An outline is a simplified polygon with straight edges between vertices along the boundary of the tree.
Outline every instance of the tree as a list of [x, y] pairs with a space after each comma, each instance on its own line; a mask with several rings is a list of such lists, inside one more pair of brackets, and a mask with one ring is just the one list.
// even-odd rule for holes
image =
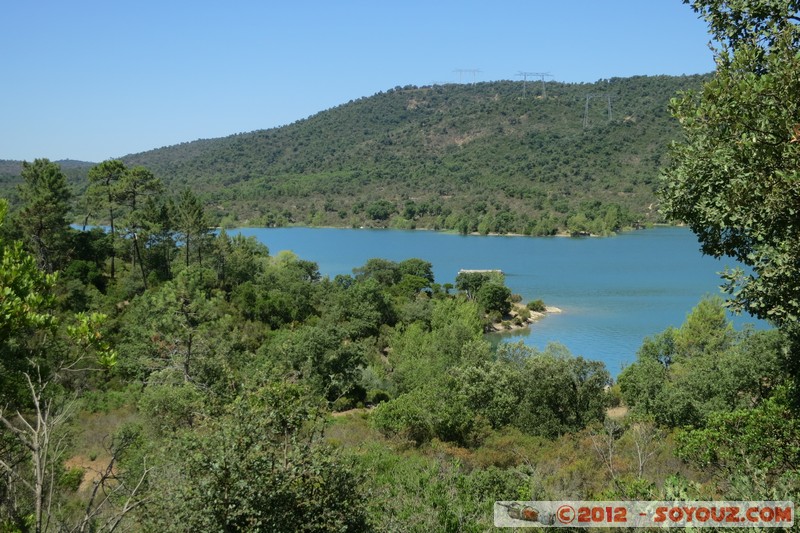
[[[56, 277], [36, 268], [33, 257], [23, 251], [19, 242], [7, 244], [0, 238], [0, 443], [0, 470], [4, 474], [0, 482], [0, 526], [20, 525], [27, 520], [30, 528], [38, 533], [47, 529], [56, 510], [58, 494], [54, 490], [66, 446], [65, 424], [71, 413], [72, 402], [64, 401], [65, 374], [73, 375], [85, 366], [82, 362], [88, 354], [96, 354], [96, 362], [109, 370], [116, 362], [116, 354], [99, 331], [104, 314], [76, 315], [77, 323], [65, 328], [74, 350], [69, 351], [56, 335], [57, 318], [52, 313], [52, 291]], [[81, 532], [107, 500], [96, 501], [93, 495], [86, 507], [86, 517], [80, 528]], [[39, 350], [32, 350], [26, 339], [41, 336]], [[0, 225], [7, 209], [4, 201], [0, 201]]]
[[[612, 382], [603, 362], [591, 361], [571, 355], [566, 347], [556, 344], [549, 344], [544, 351], [539, 353], [530, 348], [531, 354], [523, 359], [521, 367], [521, 390], [526, 391], [519, 404], [516, 425], [527, 433], [553, 437], [580, 429], [593, 422], [602, 421], [605, 415], [606, 400], [605, 387]], [[520, 351], [525, 347], [521, 345], [508, 347]]]
[[459, 291], [463, 291], [470, 300], [475, 299], [477, 294], [481, 287], [491, 279], [488, 273], [484, 272], [477, 272], [461, 271], [457, 276], [455, 282], [455, 286]]
[[115, 278], [115, 257], [114, 244], [116, 235], [115, 222], [115, 208], [117, 204], [116, 189], [119, 181], [127, 169], [120, 160], [107, 160], [91, 168], [88, 174], [89, 186], [87, 190], [87, 196], [91, 199], [89, 203], [99, 209], [108, 211], [109, 228], [112, 240], [111, 255], [111, 278]]
[[61, 168], [47, 159], [36, 159], [33, 163], [23, 162], [22, 175], [24, 182], [19, 188], [21, 197], [25, 205], [20, 214], [20, 221], [36, 256], [39, 267], [50, 273], [63, 262], [64, 248], [69, 225], [66, 218], [70, 208], [69, 203], [72, 196]]
[[508, 314], [511, 309], [511, 304], [510, 300], [511, 294], [511, 290], [504, 285], [495, 283], [486, 283], [477, 291], [476, 299], [481, 306], [489, 313], [496, 312], [502, 315]]
[[[26, 350], [26, 342], [35, 332], [52, 328], [56, 320], [52, 312], [55, 301], [52, 292], [56, 279], [55, 274], [46, 274], [36, 266], [36, 262], [33, 257], [22, 249], [22, 243], [18, 241], [8, 243], [0, 238], [0, 302], [0, 403], [18, 405], [27, 394], [27, 387], [21, 378], [23, 373], [31, 371], [30, 355]], [[7, 208], [6, 202], [0, 199], [0, 227], [3, 222]]]
[[800, 79], [800, 2], [796, 0], [694, 0], [691, 6], [705, 17], [718, 44], [715, 54], [718, 70], [699, 93], [686, 92], [672, 102], [672, 111], [683, 127], [685, 141], [674, 145], [661, 190], [663, 213], [671, 220], [686, 222], [697, 235], [705, 254], [733, 257], [751, 268], [749, 274], [739, 269], [725, 273], [731, 306], [795, 331], [800, 312], [800, 189]]
[[381, 221], [387, 220], [396, 210], [394, 203], [382, 199], [371, 203], [366, 209], [366, 213], [372, 220]]
[[204, 241], [209, 232], [209, 226], [202, 203], [189, 189], [185, 189], [181, 194], [176, 207], [176, 226], [182, 236], [184, 241], [186, 266], [189, 265], [191, 246], [195, 247], [197, 254], [198, 261], [202, 266], [202, 254]]
[[712, 413], [756, 406], [771, 394], [786, 378], [786, 372], [778, 366], [785, 342], [777, 330], [735, 332], [725, 317], [722, 301], [718, 298], [706, 298], [695, 307], [679, 329], [670, 328], [655, 336], [645, 340], [637, 355], [637, 360], [620, 373], [618, 380], [622, 394], [628, 406], [636, 412], [653, 417], [657, 423], [672, 426], [702, 426]]
[[62, 455], [65, 451], [65, 433], [62, 429], [69, 415], [69, 409], [55, 407], [52, 399], [45, 396], [45, 389], [49, 383], [42, 383], [41, 376], [35, 381], [26, 373], [26, 377], [35, 411], [32, 416], [26, 416], [18, 410], [10, 417], [4, 409], [0, 409], [0, 423], [24, 448], [31, 460], [22, 468], [8, 460], [4, 454], [0, 459], [0, 466], [7, 475], [23, 486], [33, 504], [33, 531], [40, 533], [46, 528], [46, 519], [49, 514], [56, 469], [63, 459]]
[[356, 280], [373, 279], [381, 285], [385, 287], [389, 287], [400, 281], [402, 274], [397, 263], [393, 261], [380, 258], [370, 258], [363, 266], [352, 269]]
[[220, 321], [224, 306], [221, 295], [211, 287], [216, 283], [216, 275], [211, 269], [193, 265], [178, 274], [175, 279], [147, 292], [135, 301], [128, 312], [123, 329], [126, 356], [121, 363], [125, 369], [151, 381], [156, 381], [149, 375], [158, 372], [161, 380], [172, 383], [178, 381], [197, 384], [206, 389], [224, 377], [222, 360], [226, 355], [224, 342], [218, 337], [226, 334], [224, 326]]
[[176, 250], [175, 235], [175, 205], [172, 199], [168, 197], [164, 199], [151, 196], [147, 198], [143, 209], [142, 220], [145, 224], [145, 231], [147, 238], [146, 246], [149, 250], [146, 259], [151, 271], [156, 271], [161, 279], [168, 279], [172, 278], [171, 263]]
[[217, 272], [221, 287], [229, 293], [234, 287], [253, 279], [257, 279], [264, 271], [269, 254], [268, 248], [253, 237], [245, 237], [240, 234], [230, 238], [223, 228], [213, 241], [212, 254], [213, 269]]
[[153, 175], [149, 170], [140, 166], [125, 170], [116, 186], [116, 198], [120, 204], [128, 209], [122, 220], [125, 231], [132, 241], [134, 250], [133, 256], [134, 262], [139, 261], [144, 287], [147, 288], [147, 279], [140, 243], [140, 238], [143, 228], [147, 225], [143, 218], [147, 212], [145, 203], [146, 199], [163, 190], [163, 186], [160, 180]]
[[411, 258], [400, 262], [398, 266], [402, 275], [413, 275], [425, 279], [431, 284], [435, 282], [433, 271], [433, 267], [430, 262], [417, 258]]
[[270, 347], [271, 359], [286, 364], [288, 370], [308, 384], [318, 395], [325, 396], [330, 402], [349, 393], [353, 388], [359, 374], [359, 368], [364, 364], [363, 349], [360, 345], [341, 338], [342, 332], [333, 327], [317, 326], [303, 326], [292, 332], [276, 336]]

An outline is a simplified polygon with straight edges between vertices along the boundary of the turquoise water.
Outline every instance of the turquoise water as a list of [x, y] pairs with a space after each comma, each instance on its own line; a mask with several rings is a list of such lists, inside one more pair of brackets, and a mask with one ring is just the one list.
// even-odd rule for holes
[[[253, 236], [268, 246], [272, 255], [282, 250], [292, 250], [302, 258], [317, 262], [323, 275], [349, 274], [369, 258], [379, 257], [397, 261], [416, 257], [432, 262], [437, 283], [453, 282], [459, 269], [500, 269], [505, 272], [507, 285], [526, 300], [542, 298], [546, 304], [561, 308], [563, 313], [550, 315], [533, 325], [530, 330], [502, 337], [541, 348], [553, 340], [566, 345], [573, 354], [604, 361], [613, 376], [635, 359], [636, 352], [645, 337], [682, 323], [687, 314], [705, 294], [720, 294], [718, 272], [733, 264], [731, 260], [719, 261], [701, 254], [695, 236], [686, 228], [661, 227], [605, 238], [539, 238], [496, 236], [466, 236], [425, 231], [374, 230], [314, 228], [244, 228], [231, 231]], [[737, 328], [746, 323], [764, 326], [747, 316], [735, 318]]]

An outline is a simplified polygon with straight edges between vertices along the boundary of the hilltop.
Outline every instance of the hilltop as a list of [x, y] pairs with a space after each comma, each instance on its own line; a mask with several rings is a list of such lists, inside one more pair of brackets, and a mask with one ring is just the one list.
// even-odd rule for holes
[[396, 88], [344, 104], [283, 127], [185, 143], [122, 157], [127, 166], [143, 165], [151, 169], [172, 190], [190, 187], [207, 201], [216, 220], [224, 225], [282, 226], [287, 224], [451, 229], [463, 232], [546, 234], [567, 230], [574, 233], [602, 233], [659, 221], [655, 193], [659, 169], [665, 159], [669, 143], [680, 136], [678, 124], [668, 115], [668, 102], [678, 91], [699, 87], [706, 76], [612, 78], [591, 84], [546, 83], [546, 96], [541, 84], [507, 81]]

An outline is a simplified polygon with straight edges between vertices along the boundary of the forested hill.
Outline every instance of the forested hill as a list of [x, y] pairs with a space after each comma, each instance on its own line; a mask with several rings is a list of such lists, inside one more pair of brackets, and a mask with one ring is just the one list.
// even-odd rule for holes
[[[22, 168], [22, 161], [8, 160], [0, 160], [0, 198], [4, 198], [10, 201], [12, 205], [18, 205], [20, 200], [18, 196], [18, 187], [22, 182], [21, 174]], [[76, 192], [80, 192], [84, 190], [86, 186], [88, 170], [96, 163], [71, 160], [60, 160], [56, 162], [62, 170], [66, 177], [68, 182]]]
[[669, 142], [679, 137], [678, 125], [668, 114], [668, 101], [678, 91], [699, 86], [704, 76], [614, 78], [591, 84], [546, 83], [546, 96], [542, 96], [542, 83], [509, 81], [397, 88], [339, 106], [284, 127], [188, 143], [124, 157], [125, 164], [147, 166], [172, 187], [190, 186], [216, 206], [227, 223], [281, 224], [420, 226], [476, 231], [547, 233], [555, 228], [599, 232], [610, 226], [657, 220], [654, 195], [659, 165], [663, 162]]
[[680, 137], [678, 123], [669, 115], [668, 102], [678, 91], [699, 87], [705, 76], [615, 78], [591, 84], [575, 84], [510, 81], [397, 88], [347, 103], [283, 127], [185, 143], [124, 157], [125, 165], [145, 165], [174, 192], [189, 186], [211, 206], [212, 219], [225, 225], [284, 225], [288, 224], [453, 229], [463, 232], [548, 234], [566, 230], [576, 233], [603, 233], [659, 220], [655, 192], [660, 165], [664, 162], [669, 142]]

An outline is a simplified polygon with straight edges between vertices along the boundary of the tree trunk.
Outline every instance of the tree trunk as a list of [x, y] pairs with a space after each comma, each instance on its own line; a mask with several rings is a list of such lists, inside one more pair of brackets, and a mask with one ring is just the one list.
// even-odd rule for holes
[[[113, 207], [109, 207], [110, 228], [111, 232], [111, 271], [110, 269], [111, 278], [114, 279], [115, 277], [115, 233], [114, 222]], [[109, 193], [109, 204], [111, 201], [111, 196]]]
[[144, 289], [147, 289], [147, 284], [146, 273], [143, 261], [141, 256], [140, 249], [138, 245], [138, 235], [135, 233], [133, 233], [134, 249], [134, 263], [138, 260], [142, 276]]
[[192, 355], [192, 346], [193, 336], [190, 334], [187, 341], [187, 350], [186, 355], [183, 366], [184, 380], [187, 384], [190, 380], [190, 363]]

